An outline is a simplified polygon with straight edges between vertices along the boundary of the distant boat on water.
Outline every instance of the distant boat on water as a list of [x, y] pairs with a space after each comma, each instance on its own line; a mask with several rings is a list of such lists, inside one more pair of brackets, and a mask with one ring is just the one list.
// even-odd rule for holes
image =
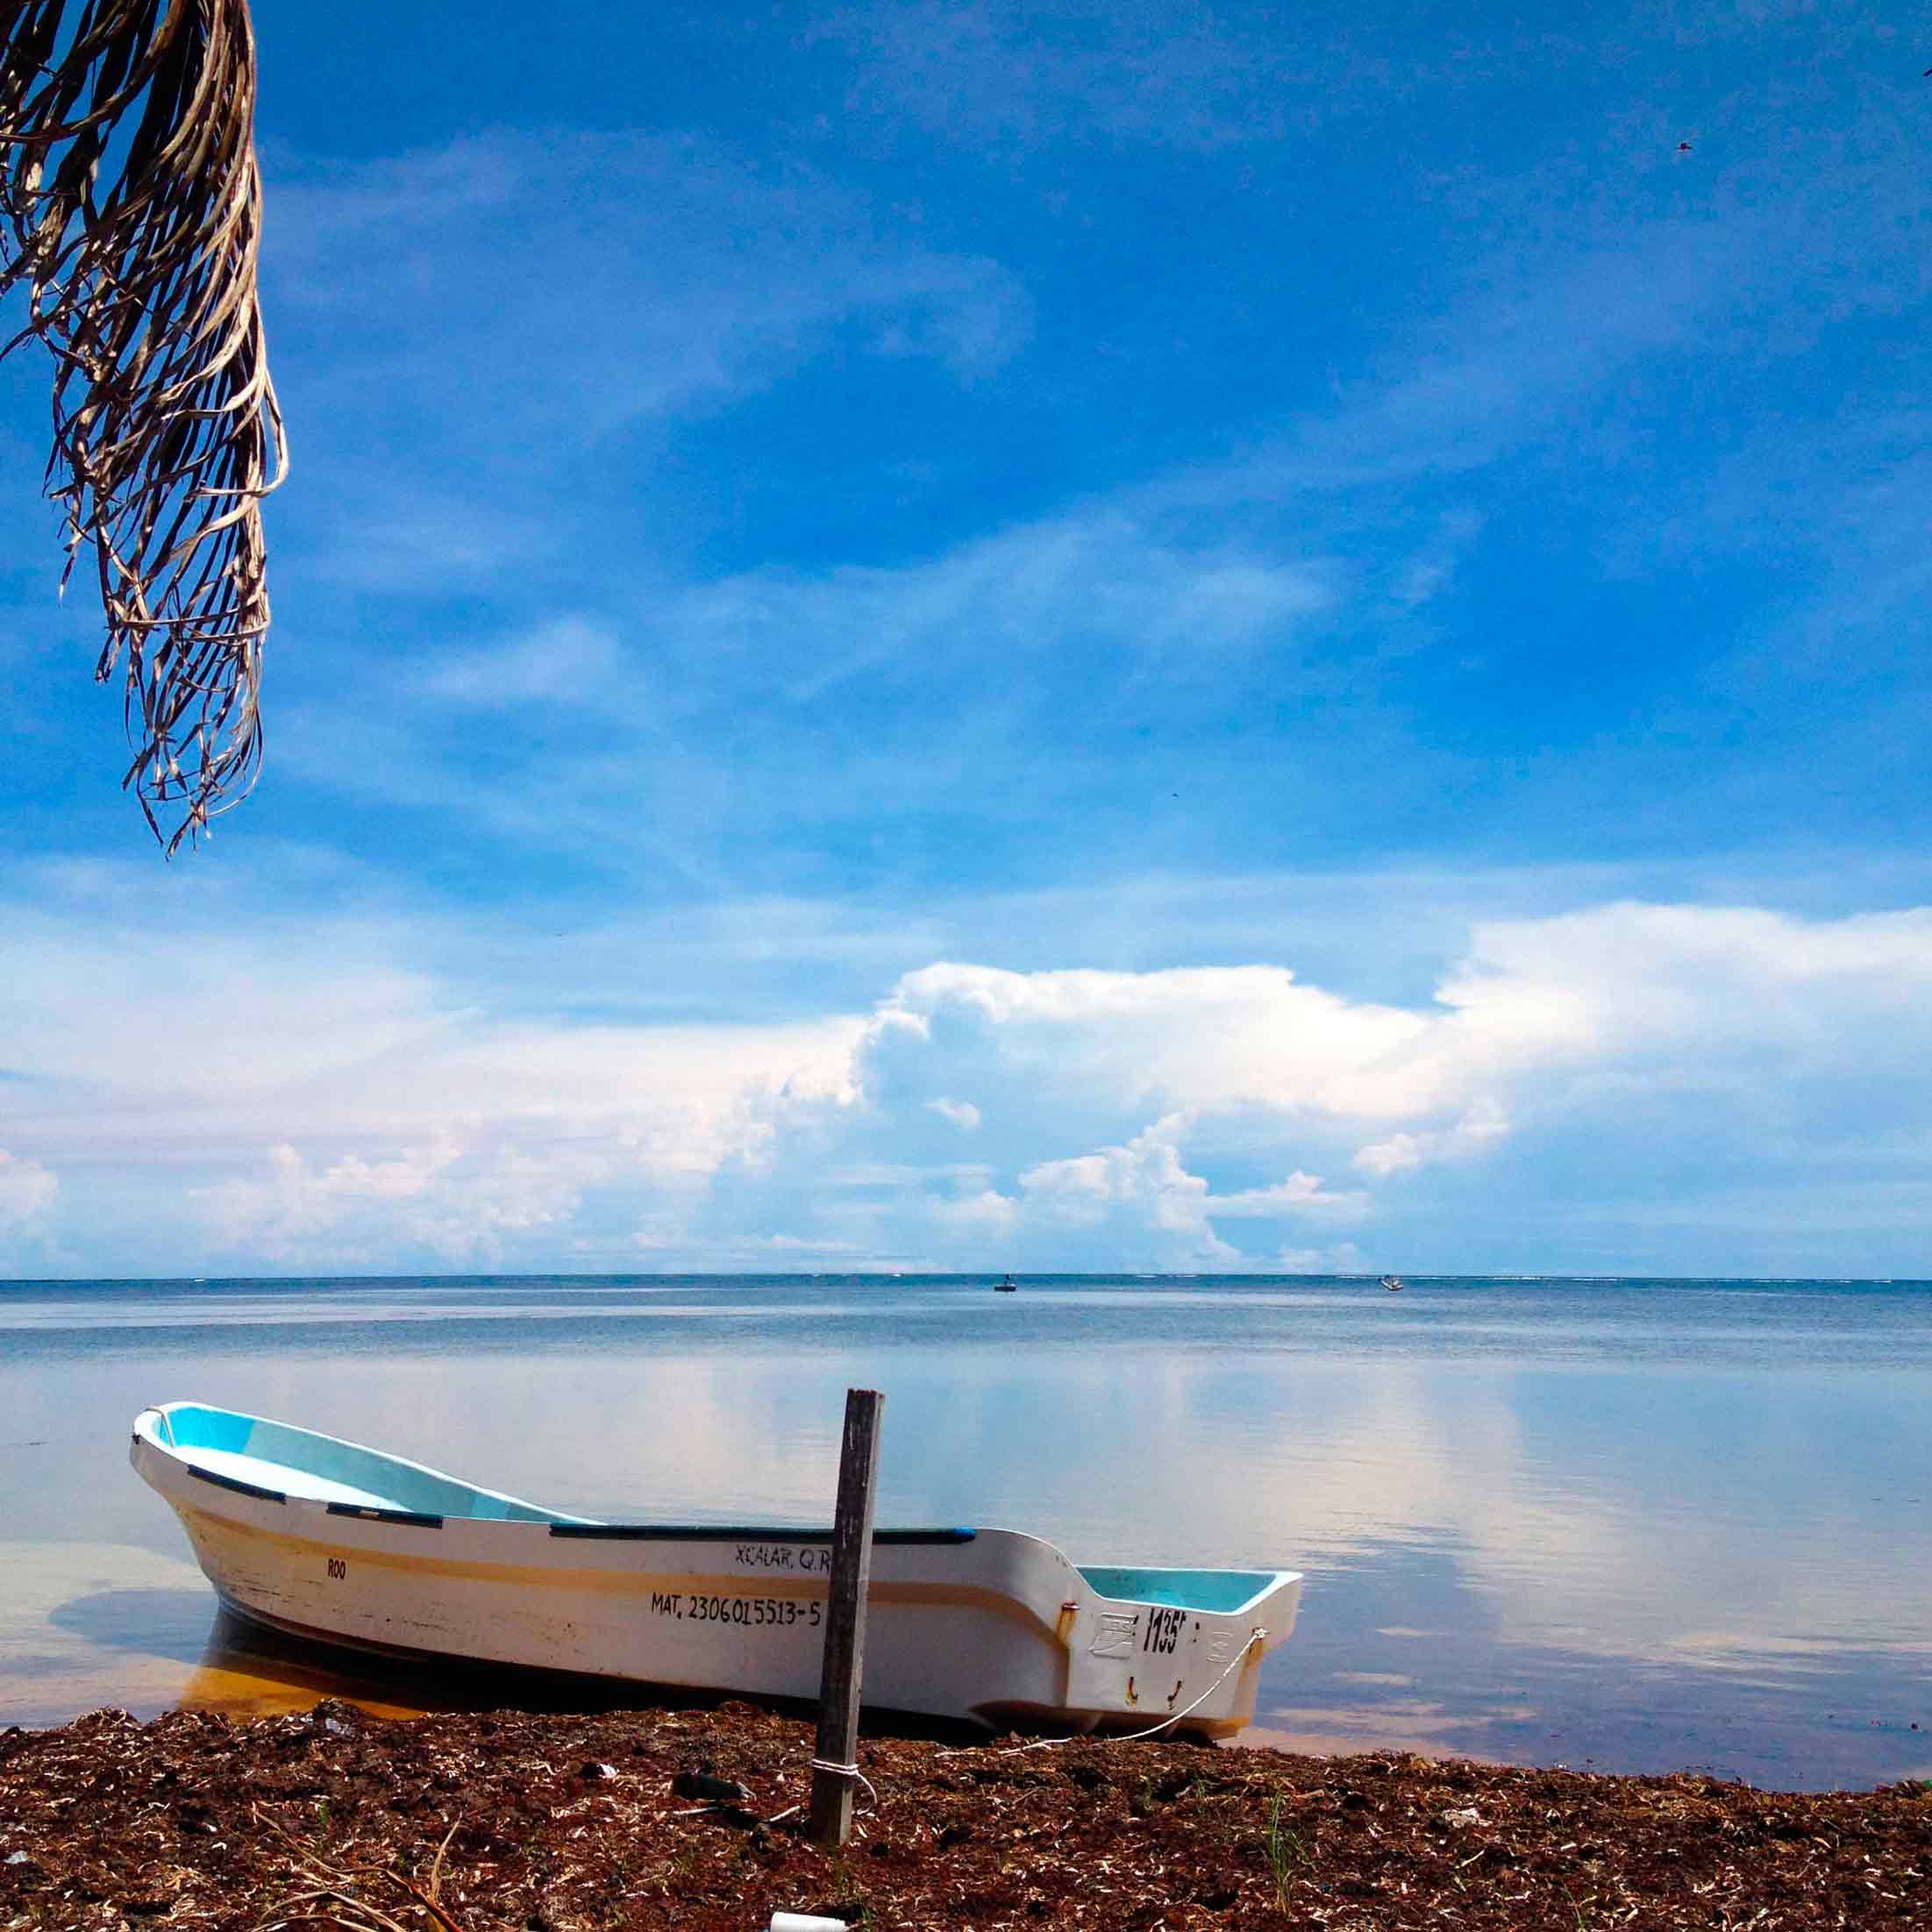
[[993, 1285], [994, 1292], [998, 1293], [1009, 1294], [1017, 1292], [1017, 1284], [1009, 1272], [999, 1281]]
[[1401, 1277], [1391, 1274], [1386, 1274], [1379, 1279], [1379, 1285], [1384, 1289], [1392, 1293], [1401, 1291], [1405, 1285]]

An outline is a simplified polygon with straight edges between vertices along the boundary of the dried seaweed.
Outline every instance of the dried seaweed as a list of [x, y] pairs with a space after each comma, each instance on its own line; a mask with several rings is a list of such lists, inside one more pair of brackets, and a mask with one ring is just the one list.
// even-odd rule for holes
[[1792, 1795], [1688, 1775], [1641, 1779], [1385, 1756], [1324, 1759], [1271, 1751], [1085, 1740], [1021, 1758], [876, 1736], [859, 1748], [880, 1801], [843, 1854], [830, 1857], [784, 1825], [753, 1835], [685, 1810], [672, 1781], [701, 1754], [771, 1813], [804, 1795], [813, 1733], [802, 1721], [730, 1703], [707, 1711], [367, 1718], [345, 1705], [237, 1726], [208, 1714], [176, 1714], [144, 1727], [117, 1713], [0, 1740], [0, 1927], [157, 1925], [268, 1932], [327, 1925], [356, 1932], [567, 1932], [595, 1927], [742, 1932], [781, 1907], [916, 1932], [1004, 1927], [1328, 1928], [1328, 1932], [1679, 1932], [1688, 1926], [1789, 1932], [1932, 1925], [1932, 1790]]
[[[388, 1860], [360, 1861], [339, 1856], [328, 1860], [297, 1839], [284, 1827], [252, 1807], [253, 1822], [290, 1848], [292, 1884], [253, 1932], [280, 1932], [301, 1925], [321, 1924], [340, 1928], [340, 1932], [417, 1932], [418, 1924], [426, 1924], [431, 1932], [463, 1932], [463, 1928], [439, 1900], [441, 1871], [455, 1825], [446, 1834], [422, 1886]], [[369, 1894], [403, 1893], [401, 1904], [390, 1899], [386, 1907]]]
[[0, 0], [0, 294], [25, 286], [28, 320], [0, 353], [38, 339], [53, 355], [53, 431], [46, 492], [62, 506], [68, 556], [63, 588], [84, 548], [96, 561], [107, 631], [96, 676], [125, 675], [124, 716], [133, 759], [124, 780], [170, 853], [252, 787], [260, 759], [260, 679], [268, 612], [260, 501], [286, 473], [286, 442], [268, 371], [256, 289], [261, 188], [253, 140], [256, 61], [246, 0]]

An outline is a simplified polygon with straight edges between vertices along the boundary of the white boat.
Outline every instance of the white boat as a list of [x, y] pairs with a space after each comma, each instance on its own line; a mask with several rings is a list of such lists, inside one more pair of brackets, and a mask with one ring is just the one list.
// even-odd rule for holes
[[1391, 1275], [1385, 1275], [1379, 1279], [1379, 1286], [1389, 1292], [1401, 1292], [1405, 1285], [1400, 1276]]
[[[474, 1661], [774, 1698], [817, 1698], [830, 1529], [601, 1522], [528, 1504], [384, 1453], [289, 1425], [194, 1402], [145, 1409], [133, 1422], [132, 1465], [177, 1512], [201, 1566], [223, 1603], [240, 1615], [295, 1636], [394, 1654]], [[869, 1588], [863, 1692], [868, 1707], [1001, 1726], [1137, 1731], [1175, 1719], [1173, 1733], [1225, 1737], [1251, 1721], [1262, 1657], [1290, 1636], [1303, 1579], [1292, 1571], [1077, 1566], [1042, 1539], [1000, 1529], [941, 1528], [876, 1530]]]

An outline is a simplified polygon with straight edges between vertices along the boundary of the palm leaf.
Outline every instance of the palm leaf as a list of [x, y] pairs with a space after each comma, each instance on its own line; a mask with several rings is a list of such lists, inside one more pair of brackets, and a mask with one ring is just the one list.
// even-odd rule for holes
[[286, 472], [286, 443], [267, 367], [256, 287], [261, 182], [253, 147], [254, 49], [246, 0], [0, 0], [0, 295], [25, 284], [28, 319], [0, 354], [37, 338], [53, 355], [53, 435], [46, 490], [62, 506], [68, 556], [62, 588], [84, 550], [96, 565], [107, 631], [96, 676], [125, 676], [124, 713], [133, 759], [124, 780], [170, 853], [252, 787], [260, 759], [260, 678], [268, 612], [260, 501]]

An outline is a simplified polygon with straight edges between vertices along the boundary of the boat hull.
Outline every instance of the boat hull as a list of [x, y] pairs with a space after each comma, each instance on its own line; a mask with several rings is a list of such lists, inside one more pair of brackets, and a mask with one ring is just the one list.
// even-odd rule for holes
[[[362, 1508], [237, 1479], [165, 1438], [166, 1412], [149, 1411], [136, 1422], [130, 1460], [177, 1513], [204, 1575], [233, 1610], [283, 1631], [365, 1649], [776, 1699], [815, 1699], [818, 1691], [830, 1548], [826, 1532], [490, 1520]], [[1230, 1736], [1251, 1720], [1262, 1656], [1290, 1634], [1301, 1579], [1287, 1572], [1223, 1572], [1265, 1585], [1224, 1610], [1107, 1594], [1130, 1576], [1149, 1600], [1170, 1593], [1159, 1579], [1216, 1572], [1101, 1572], [1101, 1588], [1046, 1542], [1013, 1531], [984, 1529], [880, 1532], [873, 1553], [864, 1685], [867, 1706], [975, 1722], [1135, 1730], [1180, 1715], [1174, 1729], [1207, 1736]]]

